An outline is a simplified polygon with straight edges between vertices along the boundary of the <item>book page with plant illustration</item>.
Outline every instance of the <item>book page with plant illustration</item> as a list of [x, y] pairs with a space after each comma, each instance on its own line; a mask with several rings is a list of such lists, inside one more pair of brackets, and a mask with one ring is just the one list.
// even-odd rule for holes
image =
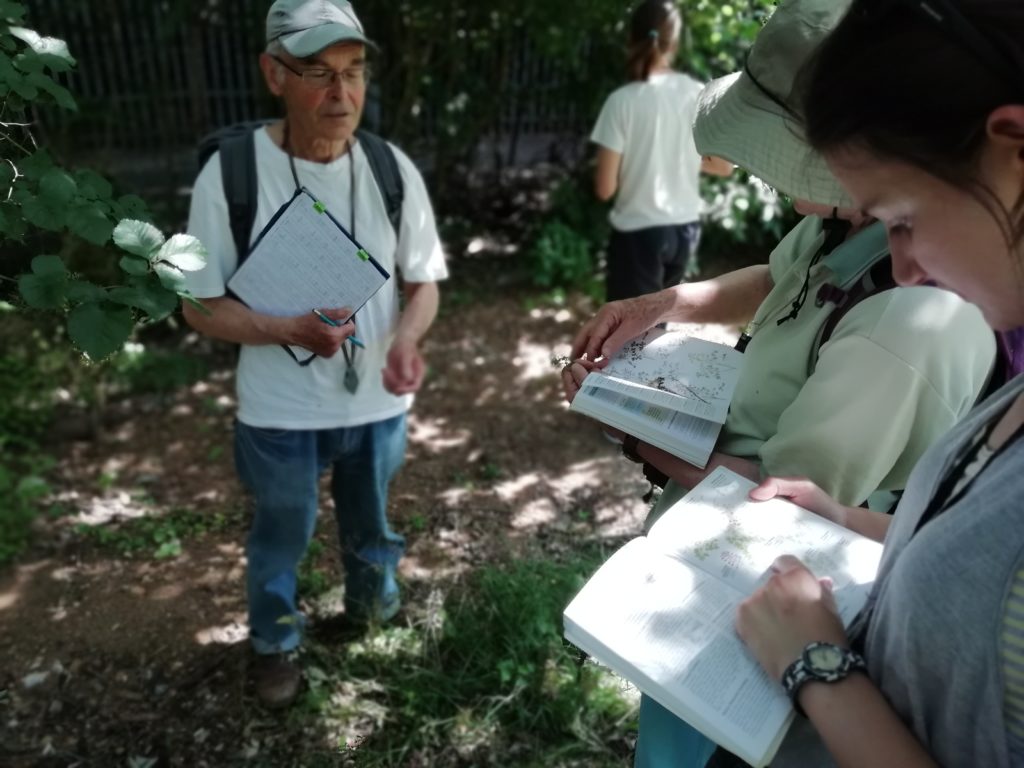
[[753, 765], [768, 764], [792, 719], [792, 708], [778, 681], [770, 680], [736, 634], [733, 623], [738, 605], [768, 578], [770, 566], [781, 553], [800, 556], [818, 576], [832, 576], [843, 619], [848, 621], [863, 603], [877, 567], [882, 545], [833, 525], [785, 501], [756, 503], [746, 498], [754, 483], [724, 468], [717, 468], [694, 490], [666, 511], [646, 537], [634, 540], [611, 556], [565, 611], [566, 637], [627, 679], [686, 722]]
[[724, 423], [739, 377], [743, 355], [732, 347], [687, 336], [683, 333], [652, 329], [628, 342], [603, 370], [592, 372], [585, 380], [585, 384], [610, 390], [720, 424]]

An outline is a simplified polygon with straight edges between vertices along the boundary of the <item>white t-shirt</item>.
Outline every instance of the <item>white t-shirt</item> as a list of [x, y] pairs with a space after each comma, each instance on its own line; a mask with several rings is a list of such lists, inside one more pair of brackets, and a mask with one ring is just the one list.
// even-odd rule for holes
[[699, 193], [700, 156], [695, 147], [692, 131], [701, 84], [687, 75], [674, 72], [653, 74], [646, 82], [634, 82], [618, 88], [606, 100], [590, 137], [592, 141], [622, 155], [617, 196], [608, 220], [617, 231], [631, 231], [656, 226], [676, 225], [697, 221], [701, 210], [701, 199]]
[[[340, 350], [332, 359], [317, 358], [309, 366], [301, 367], [278, 345], [242, 346], [237, 373], [238, 419], [249, 426], [288, 429], [321, 429], [359, 425], [383, 420], [404, 413], [412, 404], [412, 395], [397, 397], [384, 390], [381, 373], [399, 314], [399, 273], [404, 280], [417, 283], [434, 282], [447, 278], [447, 269], [430, 202], [421, 176], [410, 159], [392, 144], [405, 187], [400, 237], [396, 238], [367, 159], [358, 142], [350, 152], [327, 164], [295, 159], [299, 183], [311, 191], [347, 229], [351, 218], [350, 163], [355, 162], [355, 237], [393, 277], [356, 314], [357, 334], [367, 347], [356, 351], [355, 365], [361, 381], [355, 396], [343, 389], [345, 362]], [[187, 274], [189, 289], [198, 299], [224, 296], [226, 283], [238, 266], [223, 189], [219, 155], [212, 156], [196, 180], [191, 202], [188, 232], [201, 240], [210, 254], [205, 269]], [[286, 153], [273, 142], [265, 130], [258, 130], [255, 137], [258, 201], [251, 241], [255, 239], [275, 213], [292, 198], [295, 188]]]

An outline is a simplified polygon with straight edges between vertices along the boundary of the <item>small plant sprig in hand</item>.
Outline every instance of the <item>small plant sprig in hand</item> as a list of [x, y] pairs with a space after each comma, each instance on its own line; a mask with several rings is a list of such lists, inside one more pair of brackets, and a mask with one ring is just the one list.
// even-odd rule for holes
[[550, 363], [554, 368], [561, 369], [571, 364], [574, 361], [568, 356], [552, 353], [550, 357]]

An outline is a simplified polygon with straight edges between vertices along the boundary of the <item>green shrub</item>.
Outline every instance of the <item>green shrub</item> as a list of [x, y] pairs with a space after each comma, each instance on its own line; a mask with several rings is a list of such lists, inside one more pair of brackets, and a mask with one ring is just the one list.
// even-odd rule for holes
[[531, 282], [538, 287], [582, 290], [600, 299], [603, 290], [599, 277], [599, 255], [605, 247], [609, 232], [606, 207], [596, 199], [579, 179], [570, 177], [557, 186], [552, 194], [551, 207], [537, 230], [527, 251]]
[[762, 251], [766, 261], [769, 253], [800, 217], [775, 192], [757, 179], [739, 171], [732, 177], [725, 179], [702, 177], [702, 196], [708, 207], [703, 220], [701, 252], [711, 257], [731, 255], [738, 250], [745, 252]]

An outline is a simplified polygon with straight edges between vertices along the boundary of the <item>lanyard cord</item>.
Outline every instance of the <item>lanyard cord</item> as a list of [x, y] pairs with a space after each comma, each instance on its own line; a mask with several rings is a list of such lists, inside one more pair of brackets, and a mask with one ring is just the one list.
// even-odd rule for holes
[[[346, 151], [349, 157], [350, 175], [350, 233], [352, 240], [356, 240], [356, 182], [354, 164], [353, 144], [350, 137], [346, 143]], [[298, 176], [293, 154], [290, 149], [290, 138], [289, 123], [286, 118], [283, 127], [282, 147], [286, 153], [294, 183], [297, 192], [302, 189]], [[350, 350], [348, 344], [342, 344], [341, 348], [346, 366], [350, 368], [355, 364], [356, 352], [354, 347]]]
[[[350, 173], [350, 195], [351, 199], [350, 212], [350, 237], [356, 241], [356, 203], [357, 199], [353, 149], [351, 138], [346, 143], [346, 151], [349, 157]], [[290, 138], [289, 123], [285, 119], [283, 129], [283, 148], [288, 158], [291, 172], [297, 191], [301, 189], [293, 154], [290, 150]]]

